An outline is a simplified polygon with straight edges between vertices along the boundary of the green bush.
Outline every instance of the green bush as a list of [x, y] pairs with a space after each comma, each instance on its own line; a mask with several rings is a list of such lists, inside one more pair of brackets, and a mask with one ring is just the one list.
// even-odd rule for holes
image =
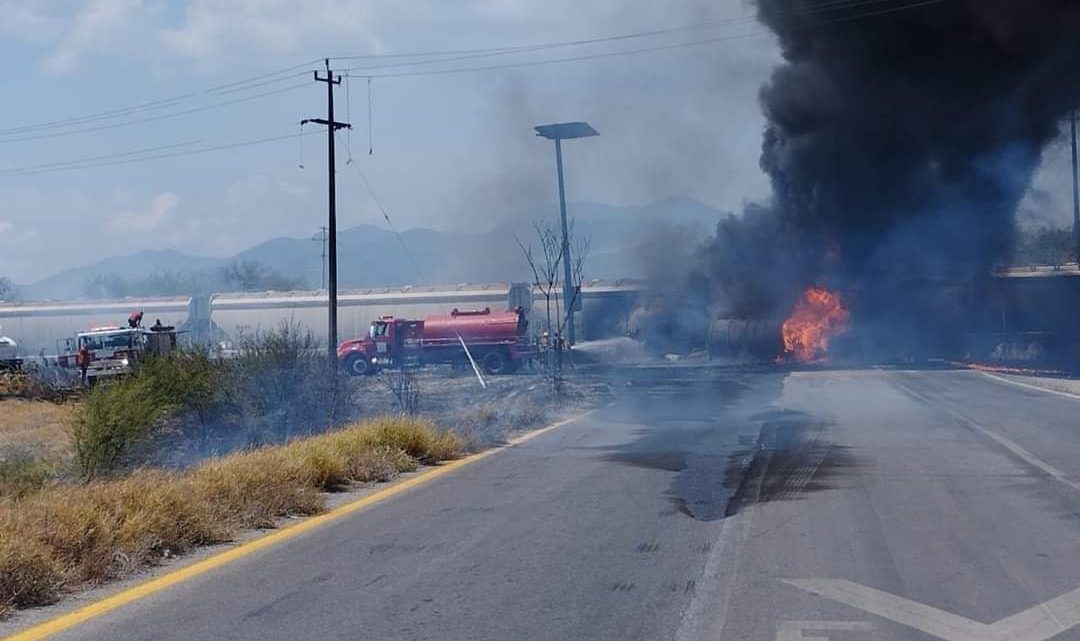
[[58, 464], [52, 460], [48, 460], [39, 452], [27, 447], [6, 447], [0, 449], [0, 498], [10, 497], [19, 498], [42, 487], [57, 474]]
[[205, 436], [206, 428], [228, 397], [228, 378], [225, 368], [211, 360], [205, 353], [194, 350], [181, 350], [166, 355], [147, 359], [133, 375], [100, 384], [91, 391], [77, 414], [73, 430], [76, 454], [83, 475], [87, 478], [112, 471], [126, 462], [135, 447], [151, 438], [164, 420], [181, 412], [189, 412], [194, 415], [199, 433], [185, 436]]
[[227, 378], [221, 366], [213, 362], [205, 352], [194, 350], [180, 350], [161, 357], [151, 358], [143, 363], [138, 372], [139, 377], [145, 379], [151, 390], [163, 400], [205, 416], [225, 399]]
[[77, 459], [84, 477], [88, 479], [114, 470], [124, 463], [133, 447], [149, 438], [156, 424], [174, 411], [177, 406], [154, 389], [150, 377], [134, 376], [100, 384], [91, 391], [77, 413], [73, 427], [73, 439]]
[[322, 432], [355, 418], [357, 413], [340, 381], [341, 373], [328, 369], [326, 358], [310, 333], [287, 321], [276, 329], [240, 338], [240, 355], [227, 360], [212, 360], [204, 351], [182, 350], [144, 361], [133, 375], [95, 387], [79, 411], [74, 428], [75, 451], [84, 476], [88, 479], [130, 463], [183, 467], [207, 456], [251, 446], [284, 442], [295, 436]]

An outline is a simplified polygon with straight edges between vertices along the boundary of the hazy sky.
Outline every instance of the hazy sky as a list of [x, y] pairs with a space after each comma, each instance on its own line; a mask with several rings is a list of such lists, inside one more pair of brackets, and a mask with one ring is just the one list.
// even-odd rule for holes
[[[65, 268], [140, 249], [172, 248], [197, 254], [226, 255], [276, 235], [309, 236], [325, 221], [325, 135], [296, 136], [300, 117], [325, 117], [325, 85], [310, 81], [315, 58], [526, 46], [701, 25], [699, 29], [504, 55], [481, 53], [447, 54], [444, 63], [392, 66], [430, 58], [373, 58], [333, 61], [336, 68], [353, 68], [337, 93], [338, 119], [352, 119], [351, 154], [401, 228], [484, 229], [501, 217], [545, 207], [555, 199], [551, 144], [534, 137], [532, 125], [563, 120], [588, 120], [602, 136], [565, 144], [570, 199], [638, 205], [672, 196], [694, 198], [728, 211], [769, 192], [757, 163], [762, 125], [756, 93], [779, 59], [774, 40], [752, 21], [753, 5], [739, 0], [590, 0], [395, 1], [376, 0], [0, 0], [0, 59], [4, 65], [0, 141], [0, 273], [25, 283]], [[344, 135], [339, 148], [339, 225], [381, 224], [377, 209], [351, 166]], [[448, 74], [374, 78], [372, 82], [374, 155], [368, 155], [367, 76], [527, 63], [703, 41], [694, 46], [555, 64]], [[1057, 147], [1028, 204], [1050, 219], [1067, 219], [1064, 156]], [[254, 146], [68, 171], [51, 171], [72, 160], [100, 157], [100, 164], [229, 145], [279, 135], [290, 139]], [[40, 125], [187, 95], [175, 101], [57, 127]], [[211, 88], [276, 72], [260, 80], [207, 92]], [[42, 173], [10, 172], [28, 166]]]

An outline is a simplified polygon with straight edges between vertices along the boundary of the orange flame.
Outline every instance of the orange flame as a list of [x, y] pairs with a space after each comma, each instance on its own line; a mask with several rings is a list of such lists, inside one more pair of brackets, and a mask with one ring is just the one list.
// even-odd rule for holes
[[839, 295], [817, 286], [807, 289], [802, 298], [797, 302], [791, 315], [782, 325], [782, 335], [786, 354], [800, 362], [811, 362], [824, 357], [830, 340], [848, 330], [849, 313], [843, 306]]

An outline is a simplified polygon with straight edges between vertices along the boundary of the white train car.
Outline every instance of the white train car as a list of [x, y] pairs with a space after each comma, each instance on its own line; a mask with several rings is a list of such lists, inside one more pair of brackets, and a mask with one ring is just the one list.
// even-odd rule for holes
[[[644, 287], [643, 281], [633, 279], [605, 280], [594, 279], [583, 284], [580, 295], [582, 300], [580, 313], [576, 316], [576, 325], [578, 340], [591, 340], [626, 335], [631, 314], [638, 304], [638, 295]], [[544, 302], [538, 292], [534, 292], [533, 319], [542, 318]]]
[[158, 319], [165, 325], [181, 326], [188, 317], [191, 300], [188, 296], [171, 298], [133, 298], [105, 301], [91, 301], [5, 302], [0, 305], [0, 326], [5, 334], [17, 342], [22, 356], [35, 356], [43, 352], [49, 356], [65, 352], [65, 339], [74, 337], [76, 333], [96, 327], [125, 325], [130, 312], [144, 311], [144, 324], [151, 324]]
[[[545, 299], [539, 291], [526, 285], [513, 286], [507, 283], [450, 286], [384, 288], [344, 291], [338, 297], [338, 319], [339, 341], [366, 334], [371, 321], [386, 315], [407, 318], [421, 318], [433, 314], [444, 314], [453, 309], [483, 309], [504, 310], [516, 305], [527, 305], [531, 290], [532, 306], [531, 325], [538, 331], [542, 330], [546, 320]], [[284, 322], [293, 323], [311, 331], [319, 343], [325, 346], [327, 334], [327, 294], [321, 292], [275, 292], [214, 295], [210, 301], [210, 316], [216, 327], [223, 331], [228, 342], [235, 342], [239, 337], [277, 328]], [[637, 281], [592, 281], [583, 285], [581, 311], [577, 318], [584, 338], [622, 332], [640, 287]], [[557, 290], [553, 295], [552, 309], [554, 314], [554, 298], [562, 296]]]
[[[342, 291], [338, 297], [338, 323], [340, 340], [366, 334], [371, 321], [385, 315], [413, 318], [447, 312], [453, 308], [466, 309], [480, 308], [505, 309], [508, 304], [509, 285], [505, 284], [483, 284], [452, 287], [405, 287]], [[327, 293], [309, 292], [274, 292], [213, 295], [210, 301], [210, 315], [215, 325], [224, 332], [228, 340], [235, 342], [239, 337], [277, 328], [284, 322], [295, 323], [304, 329], [310, 330], [321, 345], [325, 346], [327, 338]]]
[[[65, 339], [93, 327], [123, 325], [131, 311], [144, 311], [144, 325], [158, 320], [181, 329], [186, 338], [198, 342], [212, 336], [215, 342], [236, 343], [240, 336], [279, 328], [282, 322], [293, 322], [310, 331], [324, 346], [327, 337], [326, 292], [299, 291], [251, 293], [215, 294], [209, 297], [135, 298], [107, 301], [84, 301], [14, 302], [0, 303], [0, 327], [19, 344], [22, 356], [63, 354]], [[431, 314], [444, 314], [455, 308], [504, 310], [517, 305], [527, 306], [532, 297], [531, 327], [542, 332], [546, 317], [544, 297], [533, 286], [498, 283], [449, 286], [383, 288], [343, 291], [339, 296], [339, 338], [343, 340], [365, 334], [371, 321], [385, 315], [419, 319]], [[590, 281], [583, 286], [581, 312], [577, 315], [580, 339], [584, 339], [622, 333], [641, 284], [635, 281]], [[553, 299], [562, 295], [556, 290]]]

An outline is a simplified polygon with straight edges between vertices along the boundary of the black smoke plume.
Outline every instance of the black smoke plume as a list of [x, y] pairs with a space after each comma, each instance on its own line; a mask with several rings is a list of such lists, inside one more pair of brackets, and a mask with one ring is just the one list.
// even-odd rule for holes
[[971, 283], [985, 277], [1010, 245], [1015, 211], [1047, 143], [1057, 135], [1062, 119], [1080, 104], [1080, 3], [1075, 0], [862, 0], [758, 0], [758, 18], [777, 35], [785, 59], [759, 96], [767, 120], [760, 163], [772, 182], [773, 198], [720, 224], [714, 239], [702, 250], [702, 264], [720, 315], [784, 317], [804, 287], [815, 282], [850, 292], [856, 326], [863, 326], [868, 342], [916, 338], [923, 343], [946, 340], [951, 303], [942, 303], [942, 284]]

